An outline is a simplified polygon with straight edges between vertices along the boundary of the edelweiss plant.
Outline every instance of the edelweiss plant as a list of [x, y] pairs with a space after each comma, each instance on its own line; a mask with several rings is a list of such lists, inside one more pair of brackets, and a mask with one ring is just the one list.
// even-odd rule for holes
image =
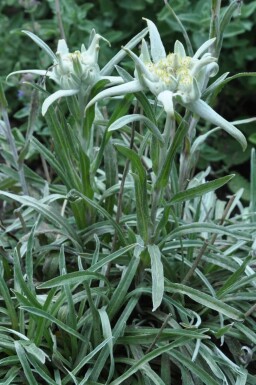
[[78, 50], [72, 53], [70, 52], [66, 42], [64, 39], [58, 41], [56, 56], [47, 44], [42, 41], [39, 37], [29, 31], [22, 31], [27, 35], [41, 47], [50, 56], [53, 61], [53, 65], [48, 70], [42, 70], [32, 69], [16, 71], [8, 75], [7, 79], [13, 75], [23, 73], [28, 73], [47, 77], [55, 82], [60, 88], [60, 89], [45, 99], [45, 100], [42, 106], [42, 114], [45, 115], [50, 105], [60, 98], [80, 94], [82, 97], [89, 93], [90, 89], [94, 85], [100, 80], [108, 80], [110, 85], [121, 83], [123, 82], [121, 77], [109, 76], [101, 76], [100, 69], [98, 64], [99, 42], [101, 39], [109, 43], [105, 38], [98, 34], [93, 30], [90, 37], [90, 43], [88, 49], [86, 49], [83, 43], [80, 51]]
[[[237, 139], [244, 149], [246, 144], [244, 136], [235, 126], [253, 119], [228, 123], [208, 105], [228, 81], [238, 76], [222, 75], [209, 86], [207, 81], [219, 71], [216, 56], [220, 51], [224, 29], [240, 2], [235, 0], [222, 10], [220, 0], [208, 0], [211, 17], [210, 38], [193, 54], [188, 37], [182, 28], [190, 55], [178, 40], [171, 53], [166, 52], [155, 24], [147, 19], [147, 27], [137, 35], [102, 68], [98, 61], [100, 35], [92, 32], [87, 49], [82, 44], [81, 51], [70, 52], [65, 40], [59, 40], [56, 54], [40, 39], [30, 32], [24, 32], [49, 55], [53, 64], [49, 69], [16, 71], [42, 76], [54, 81], [57, 90], [43, 102], [43, 119], [38, 113], [40, 106], [39, 92], [47, 93], [39, 84], [33, 84], [27, 130], [24, 136], [24, 117], [19, 128], [11, 127], [17, 118], [8, 118], [9, 107], [0, 83], [0, 197], [1, 201], [0, 242], [0, 384], [95, 385], [170, 385], [255, 385], [256, 306], [255, 281], [256, 250], [256, 162], [255, 149], [251, 154], [251, 177], [250, 206], [242, 200], [242, 188], [230, 198], [226, 189], [222, 190], [220, 198], [216, 190], [229, 183], [234, 175], [225, 175], [208, 161], [206, 171], [197, 157], [203, 145], [213, 147], [209, 137], [220, 133], [220, 127]], [[120, 66], [116, 66], [119, 76], [110, 76], [115, 67], [127, 54], [133, 68], [133, 77]], [[88, 4], [75, 7], [74, 17], [83, 16]], [[203, 122], [196, 128], [200, 117], [218, 126], [210, 130]], [[137, 56], [132, 50], [138, 44], [142, 52]], [[68, 30], [71, 24], [63, 26], [59, 19], [60, 31]], [[149, 33], [150, 46], [142, 39]], [[61, 97], [64, 102], [51, 105]], [[136, 0], [136, 6], [146, 1]]]
[[118, 86], [113, 87], [103, 91], [93, 98], [87, 106], [87, 108], [96, 102], [103, 98], [141, 91], [150, 90], [162, 104], [166, 113], [172, 118], [175, 110], [175, 102], [179, 103], [200, 117], [222, 128], [239, 141], [244, 150], [246, 147], [246, 140], [243, 134], [233, 125], [222, 117], [200, 98], [207, 85], [209, 78], [215, 76], [218, 71], [217, 59], [211, 56], [211, 54], [206, 52], [211, 46], [215, 42], [215, 38], [206, 41], [196, 52], [193, 57], [187, 56], [184, 47], [181, 42], [177, 41], [174, 46], [174, 52], [167, 55], [158, 31], [155, 25], [152, 21], [145, 19], [148, 26], [150, 38], [150, 53], [146, 43], [143, 39], [140, 57], [136, 56], [133, 52], [126, 48], [125, 49], [135, 63], [136, 68], [134, 80]]

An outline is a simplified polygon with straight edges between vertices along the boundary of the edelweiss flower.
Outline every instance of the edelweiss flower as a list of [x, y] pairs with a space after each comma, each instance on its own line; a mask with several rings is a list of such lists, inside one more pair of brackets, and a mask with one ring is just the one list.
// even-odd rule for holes
[[74, 95], [80, 93], [84, 96], [88, 91], [88, 89], [94, 85], [98, 81], [102, 79], [109, 80], [110, 84], [113, 85], [124, 82], [121, 77], [109, 76], [101, 76], [100, 69], [98, 65], [99, 39], [107, 40], [93, 31], [91, 37], [91, 42], [87, 50], [83, 44], [81, 50], [70, 53], [65, 40], [59, 40], [56, 55], [52, 51], [39, 37], [28, 31], [23, 31], [42, 48], [46, 51], [46, 53], [53, 59], [53, 64], [49, 70], [26, 70], [16, 71], [8, 75], [7, 79], [14, 74], [25, 73], [29, 73], [48, 77], [53, 80], [59, 85], [60, 89], [45, 99], [45, 100], [42, 106], [42, 113], [44, 116], [49, 107], [53, 102], [62, 97]]
[[181, 42], [177, 41], [174, 46], [174, 52], [167, 54], [164, 47], [157, 29], [155, 25], [152, 21], [145, 19], [148, 25], [150, 40], [150, 53], [146, 41], [142, 40], [141, 53], [140, 58], [127, 48], [125, 50], [130, 56], [135, 64], [135, 79], [127, 83], [110, 88], [99, 93], [90, 102], [87, 107], [105, 97], [121, 95], [134, 92], [150, 90], [162, 104], [166, 113], [173, 117], [176, 102], [181, 104], [191, 111], [213, 124], [222, 128], [239, 141], [243, 148], [246, 149], [246, 140], [243, 134], [234, 126], [217, 113], [206, 103], [201, 99], [201, 94], [207, 84], [208, 78], [216, 75], [218, 71], [218, 65], [215, 58], [205, 51], [214, 43], [215, 39], [211, 39], [205, 42], [197, 51], [193, 57], [187, 56], [184, 48]]

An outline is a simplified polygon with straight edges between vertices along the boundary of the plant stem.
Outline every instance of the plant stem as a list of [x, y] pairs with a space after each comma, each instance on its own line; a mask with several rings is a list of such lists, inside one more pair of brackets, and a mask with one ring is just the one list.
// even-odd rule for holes
[[[164, 140], [164, 144], [159, 154], [158, 163], [158, 167], [155, 168], [158, 170], [159, 175], [165, 163], [168, 150], [172, 143], [175, 135], [175, 121], [174, 117], [167, 113], [164, 130], [162, 135]], [[161, 201], [163, 193], [163, 189], [157, 187], [153, 189], [152, 196], [151, 205], [151, 209], [152, 237], [155, 231], [156, 223], [157, 210], [159, 206], [159, 202]]]
[[23, 162], [19, 162], [18, 159], [18, 154], [14, 138], [13, 137], [9, 119], [6, 109], [2, 108], [1, 109], [1, 113], [3, 118], [4, 124], [5, 125], [0, 124], [3, 129], [6, 135], [7, 140], [9, 144], [12, 154], [15, 167], [17, 169], [21, 186], [24, 195], [29, 195], [27, 186], [24, 173]]
[[[122, 213], [122, 201], [124, 189], [125, 182], [129, 169], [130, 162], [127, 158], [124, 169], [120, 186], [120, 189], [118, 195], [117, 208], [116, 219], [116, 223], [119, 224]], [[135, 125], [133, 122], [131, 132], [130, 149], [132, 149], [133, 148], [135, 132]], [[115, 249], [117, 240], [117, 233], [115, 230], [112, 246], [112, 253]], [[134, 109], [134, 113], [136, 113], [136, 106]]]
[[62, 39], [66, 40], [63, 24], [61, 14], [60, 4], [59, 0], [55, 0], [55, 4], [56, 14], [58, 22], [59, 29], [60, 31], [60, 35]]

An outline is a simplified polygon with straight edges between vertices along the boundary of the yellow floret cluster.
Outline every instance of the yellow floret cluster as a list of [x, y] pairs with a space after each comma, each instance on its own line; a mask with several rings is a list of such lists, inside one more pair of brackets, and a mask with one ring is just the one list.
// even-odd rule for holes
[[159, 80], [163, 82], [167, 87], [176, 83], [176, 86], [181, 85], [182, 88], [190, 87], [193, 82], [193, 78], [190, 71], [192, 64], [192, 58], [188, 56], [182, 58], [176, 54], [170, 52], [166, 58], [162, 59], [156, 63], [150, 63], [146, 66], [152, 74], [156, 76]]

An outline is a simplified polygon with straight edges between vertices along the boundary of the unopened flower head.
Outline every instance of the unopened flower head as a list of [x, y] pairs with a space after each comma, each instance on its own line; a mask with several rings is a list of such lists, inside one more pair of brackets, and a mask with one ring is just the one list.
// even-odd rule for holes
[[44, 115], [47, 111], [50, 105], [60, 98], [79, 94], [83, 96], [87, 94], [91, 87], [100, 80], [107, 80], [109, 85], [115, 85], [123, 82], [122, 78], [118, 76], [102, 76], [100, 70], [98, 63], [99, 43], [100, 39], [109, 42], [93, 30], [91, 34], [90, 43], [87, 50], [82, 43], [81, 51], [78, 50], [70, 53], [67, 45], [64, 39], [59, 40], [56, 55], [50, 48], [50, 47], [37, 36], [29, 31], [23, 31], [51, 57], [53, 64], [48, 70], [31, 69], [16, 71], [8, 75], [8, 77], [17, 74], [32, 74], [47, 77], [53, 80], [59, 85], [60, 89], [46, 98], [42, 106], [42, 114]]
[[89, 86], [95, 84], [100, 78], [100, 69], [98, 65], [99, 40], [102, 38], [99, 34], [95, 34], [89, 47], [87, 50], [83, 44], [80, 51], [78, 50], [72, 53], [71, 54], [64, 39], [59, 41], [56, 55], [57, 59], [54, 64], [51, 71], [50, 78], [60, 85], [62, 89], [85, 89]]

